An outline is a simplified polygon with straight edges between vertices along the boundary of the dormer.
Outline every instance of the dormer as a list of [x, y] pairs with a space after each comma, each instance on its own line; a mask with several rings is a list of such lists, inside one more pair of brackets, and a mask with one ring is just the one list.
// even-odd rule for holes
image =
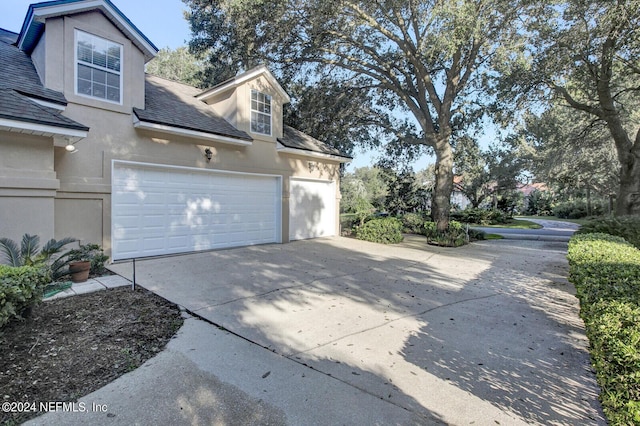
[[44, 86], [63, 93], [68, 102], [130, 114], [133, 107], [144, 107], [144, 90], [145, 86], [144, 65], [156, 55], [158, 50], [110, 0], [63, 0], [39, 3], [30, 5], [17, 42], [18, 48], [30, 55]]
[[268, 140], [274, 142], [283, 137], [283, 105], [290, 102], [289, 96], [280, 85], [270, 71], [264, 66], [258, 66], [199, 94], [196, 98], [210, 105], [213, 109], [235, 127], [247, 133], [254, 139]]

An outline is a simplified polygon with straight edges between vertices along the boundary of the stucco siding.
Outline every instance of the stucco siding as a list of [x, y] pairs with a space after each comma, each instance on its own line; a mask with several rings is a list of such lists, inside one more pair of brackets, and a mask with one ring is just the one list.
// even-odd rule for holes
[[[101, 13], [89, 12], [61, 18], [47, 19], [47, 60], [46, 64], [47, 84], [51, 81], [54, 86], [49, 88], [62, 91], [69, 102], [130, 114], [132, 107], [144, 107], [144, 55], [138, 48], [107, 19]], [[120, 104], [107, 102], [76, 94], [75, 89], [76, 72], [75, 67], [76, 54], [75, 49], [76, 29], [108, 40], [120, 44], [123, 48], [121, 61], [122, 83], [122, 96]]]
[[[75, 222], [76, 237], [90, 242], [102, 231], [102, 245], [108, 250], [111, 243], [110, 227], [111, 219], [110, 197], [111, 189], [111, 165], [113, 160], [123, 160], [139, 162], [251, 173], [262, 173], [283, 176], [283, 182], [288, 182], [289, 177], [296, 176], [339, 181], [339, 163], [313, 160], [316, 166], [313, 171], [309, 170], [308, 159], [300, 156], [278, 154], [273, 141], [256, 139], [251, 146], [241, 147], [156, 132], [148, 130], [138, 130], [133, 127], [133, 117], [129, 114], [123, 114], [113, 111], [101, 110], [97, 114], [94, 108], [78, 104], [70, 104], [64, 114], [91, 127], [88, 137], [77, 143], [78, 152], [70, 153], [56, 148], [56, 169], [60, 184], [60, 191], [68, 198], [71, 194], [79, 199], [93, 200], [98, 199], [104, 200], [100, 215], [94, 207], [91, 216]], [[282, 223], [282, 241], [288, 241], [289, 199], [287, 186], [283, 190]], [[70, 229], [61, 213], [69, 203], [56, 204], [57, 222], [56, 229]], [[203, 152], [209, 147], [213, 153], [211, 161], [207, 162]]]
[[53, 142], [51, 138], [40, 137], [4, 132], [0, 132], [0, 237], [7, 237], [19, 241], [24, 233], [39, 235], [44, 241], [54, 237], [54, 198], [59, 185], [53, 166]]

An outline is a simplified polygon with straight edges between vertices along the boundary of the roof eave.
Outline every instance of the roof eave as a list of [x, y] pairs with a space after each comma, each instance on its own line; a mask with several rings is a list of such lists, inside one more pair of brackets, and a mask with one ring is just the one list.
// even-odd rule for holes
[[154, 131], [156, 132], [181, 136], [186, 137], [220, 143], [239, 146], [250, 146], [254, 143], [252, 141], [243, 139], [230, 137], [207, 132], [188, 129], [173, 126], [165, 124], [156, 123], [142, 120], [134, 116], [134, 128], [144, 130]]
[[204, 102], [217, 95], [236, 88], [248, 81], [253, 79], [261, 75], [265, 76], [265, 77], [276, 90], [279, 95], [284, 99], [285, 103], [289, 103], [291, 101], [289, 96], [266, 66], [261, 65], [252, 69], [240, 74], [235, 77], [204, 91], [195, 97], [195, 98]]
[[109, 0], [59, 0], [30, 5], [17, 41], [18, 48], [30, 54], [37, 44], [44, 30], [44, 21], [48, 18], [99, 9], [125, 34], [129, 37], [132, 41], [143, 53], [147, 62], [157, 55], [158, 49], [114, 4]]
[[68, 143], [74, 143], [87, 137], [89, 128], [80, 128], [79, 126], [76, 128], [58, 126], [51, 124], [37, 123], [0, 117], [0, 130], [18, 133], [29, 134], [41, 136], [54, 137], [54, 146], [64, 146]]
[[352, 161], [353, 159], [350, 157], [343, 156], [307, 150], [296, 148], [287, 147], [279, 142], [277, 144], [277, 152], [280, 153], [291, 154], [309, 157], [325, 159], [336, 161], [342, 163], [347, 163]]

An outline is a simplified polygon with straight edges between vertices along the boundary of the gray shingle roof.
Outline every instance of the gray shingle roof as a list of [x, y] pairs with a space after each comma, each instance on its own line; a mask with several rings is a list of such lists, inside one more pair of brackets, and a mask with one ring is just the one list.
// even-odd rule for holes
[[134, 112], [141, 121], [208, 133], [247, 140], [253, 140], [246, 132], [237, 129], [215, 112], [205, 103], [194, 98], [201, 92], [197, 88], [151, 75], [146, 75], [145, 92], [145, 109], [134, 108]]
[[[57, 91], [51, 90], [44, 87], [38, 75], [30, 57], [16, 47], [6, 42], [4, 37], [0, 37], [0, 71], [0, 89], [11, 89], [28, 96], [66, 106], [67, 102], [63, 94]], [[5, 35], [11, 33], [3, 29]]]
[[18, 36], [18, 34], [11, 31], [0, 28], [0, 42], [2, 42], [8, 44], [15, 44], [17, 40]]
[[338, 150], [298, 130], [286, 125], [284, 125], [282, 138], [278, 138], [278, 141], [287, 148], [291, 148], [337, 156], [349, 159], [352, 159]]
[[74, 121], [64, 116], [57, 110], [40, 105], [11, 89], [0, 89], [0, 118], [38, 124], [50, 125], [57, 127], [77, 130], [88, 131], [88, 127]]

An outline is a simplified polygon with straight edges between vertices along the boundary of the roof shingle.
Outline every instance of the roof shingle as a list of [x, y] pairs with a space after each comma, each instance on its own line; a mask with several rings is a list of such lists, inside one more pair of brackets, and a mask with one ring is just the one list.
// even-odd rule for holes
[[10, 89], [0, 89], [0, 118], [38, 124], [50, 125], [57, 127], [77, 130], [88, 131], [90, 128], [64, 116], [57, 110], [40, 105], [32, 101], [26, 97]]
[[289, 126], [283, 125], [283, 137], [278, 139], [279, 142], [286, 147], [325, 154], [338, 156], [349, 159], [352, 159], [338, 150], [316, 139], [309, 135]]
[[[0, 37], [0, 62], [2, 65], [2, 78], [0, 78], [0, 88], [5, 89], [12, 89], [27, 96], [66, 106], [67, 102], [63, 94], [57, 91], [51, 90], [44, 87], [30, 57], [16, 47], [6, 42], [11, 40], [8, 33], [7, 37]], [[5, 34], [10, 32], [3, 30]]]
[[145, 109], [134, 108], [134, 112], [141, 121], [171, 126], [184, 129], [198, 131], [247, 140], [253, 140], [247, 133], [236, 128], [219, 115], [213, 111], [211, 107], [194, 97], [201, 91], [191, 86], [150, 75], [146, 75], [145, 90]]

